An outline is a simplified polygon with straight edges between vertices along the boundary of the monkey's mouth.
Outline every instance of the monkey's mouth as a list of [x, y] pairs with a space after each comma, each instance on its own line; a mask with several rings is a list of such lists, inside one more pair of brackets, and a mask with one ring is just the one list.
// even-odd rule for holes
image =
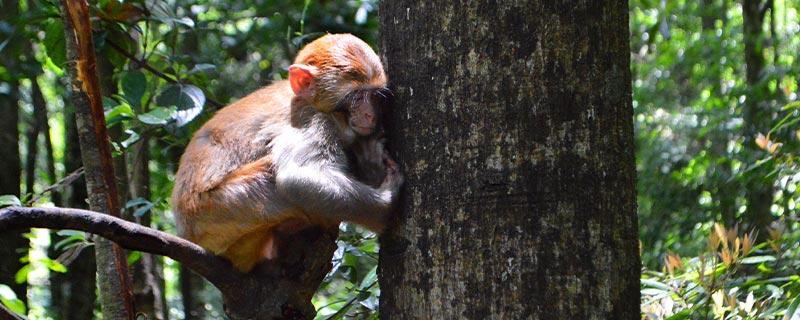
[[376, 128], [375, 126], [361, 126], [351, 125], [352, 130], [361, 136], [366, 136], [370, 135], [375, 132]]

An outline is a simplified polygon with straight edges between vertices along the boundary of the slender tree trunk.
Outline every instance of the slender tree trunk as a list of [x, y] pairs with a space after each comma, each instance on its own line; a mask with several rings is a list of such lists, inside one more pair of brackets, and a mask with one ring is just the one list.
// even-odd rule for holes
[[392, 80], [395, 102], [389, 126], [389, 143], [407, 177], [399, 224], [381, 239], [381, 319], [639, 319], [639, 265], [627, 1], [594, 1], [556, 2], [545, 0], [498, 2], [482, 0], [469, 2], [425, 1], [381, 1], [381, 48]]
[[[19, 85], [16, 79], [2, 80], [8, 87], [7, 91], [0, 93], [0, 149], [3, 153], [0, 157], [0, 195], [12, 195], [20, 197], [21, 174], [22, 170], [20, 157], [18, 124], [19, 118], [19, 98], [18, 89]], [[19, 284], [15, 282], [15, 274], [24, 265], [19, 261], [26, 253], [30, 242], [22, 235], [28, 231], [23, 230], [11, 232], [0, 233], [0, 283], [10, 286], [19, 299], [27, 303], [27, 283]], [[0, 57], [0, 66], [14, 66], [15, 56], [20, 49], [18, 45], [21, 41], [10, 41], [4, 49], [3, 53]], [[13, 21], [19, 13], [17, 0], [2, 0], [2, 10], [0, 10], [0, 21]], [[4, 36], [0, 36], [0, 43], [9, 40]]]
[[[68, 272], [64, 274], [57, 273], [51, 274], [51, 285], [52, 307], [50, 312], [56, 319], [69, 320], [93, 319], [96, 297], [96, 271], [94, 246], [90, 246], [83, 249], [80, 253], [68, 266]], [[71, 173], [81, 167], [81, 156], [74, 110], [74, 106], [68, 104], [64, 109], [65, 144], [64, 161], [65, 172]], [[85, 179], [81, 177], [65, 188], [65, 207], [87, 209], [87, 191]], [[58, 241], [60, 237], [55, 236], [53, 240]]]
[[[103, 212], [119, 217], [120, 211], [119, 200], [107, 131], [105, 125], [100, 91], [97, 77], [92, 34], [87, 5], [84, 0], [61, 0], [61, 13], [64, 24], [68, 64], [67, 68], [71, 79], [71, 89], [76, 110], [76, 118], [88, 192], [90, 208], [94, 211]], [[98, 273], [98, 283], [101, 293], [101, 303], [104, 319], [135, 319], [133, 294], [128, 271], [125, 250], [102, 237], [95, 237], [95, 248]]]
[[[35, 78], [30, 80], [32, 81], [32, 99], [34, 107], [37, 113], [41, 113], [43, 117], [39, 118], [40, 123], [39, 126], [44, 139], [46, 158], [46, 167], [45, 169], [49, 179], [48, 182], [49, 185], [54, 185], [58, 180], [55, 167], [55, 159], [49, 123], [48, 121], [49, 115], [45, 98], [38, 83], [38, 79]], [[50, 190], [50, 198], [56, 206], [62, 206], [61, 196], [61, 192], [58, 190]]]
[[[145, 314], [151, 319], [164, 319], [165, 311], [163, 276], [161, 257], [146, 253], [142, 253], [140, 259], [131, 266], [133, 277], [134, 292], [138, 312]], [[132, 165], [131, 184], [131, 199], [141, 198], [151, 200], [149, 163], [150, 159], [149, 138], [145, 133], [133, 148], [131, 160]], [[150, 213], [132, 218], [139, 224], [153, 228]]]
[[[25, 193], [32, 195], [36, 193], [34, 189], [37, 166], [36, 167], [38, 152], [38, 145], [37, 147], [38, 137], [40, 132], [41, 118], [46, 117], [46, 109], [38, 108], [34, 100], [34, 108], [31, 122], [28, 127], [26, 134], [27, 151], [25, 165]], [[35, 78], [31, 81], [36, 82]]]
[[184, 320], [201, 320], [206, 318], [205, 306], [205, 302], [201, 294], [204, 290], [205, 283], [204, 279], [186, 267], [180, 266], [180, 276], [179, 280], [184, 312]]
[[[761, 10], [764, 4], [763, 0], [744, 0], [743, 5], [745, 50], [744, 54], [746, 66], [747, 97], [743, 112], [745, 137], [746, 163], [753, 164], [765, 155], [764, 151], [758, 148], [754, 141], [758, 133], [766, 134], [771, 127], [772, 115], [775, 111], [770, 106], [767, 101], [771, 96], [766, 82], [761, 79], [764, 69], [765, 62], [764, 51], [764, 32], [763, 28], [765, 12]], [[773, 203], [774, 181], [766, 171], [750, 174], [745, 184], [747, 207], [745, 214], [745, 223], [759, 231], [759, 237], [763, 238], [768, 234], [766, 229], [772, 221], [771, 207]]]
[[[19, 149], [18, 114], [19, 107], [16, 83], [12, 83], [11, 88], [7, 94], [0, 94], [0, 149], [4, 155], [0, 159], [0, 195], [9, 195], [20, 196], [21, 171], [22, 173]], [[15, 282], [15, 274], [24, 265], [19, 259], [27, 254], [28, 240], [22, 235], [28, 231], [0, 233], [0, 279], [0, 283], [10, 286], [20, 300], [26, 301], [27, 289], [26, 283], [19, 284]]]

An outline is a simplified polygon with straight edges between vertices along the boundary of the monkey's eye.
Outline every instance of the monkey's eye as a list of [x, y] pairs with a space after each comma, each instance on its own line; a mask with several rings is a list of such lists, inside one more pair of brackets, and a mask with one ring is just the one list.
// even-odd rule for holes
[[381, 88], [372, 91], [370, 96], [370, 100], [371, 104], [377, 108], [379, 108], [383, 111], [390, 106], [391, 98], [395, 95], [387, 88]]

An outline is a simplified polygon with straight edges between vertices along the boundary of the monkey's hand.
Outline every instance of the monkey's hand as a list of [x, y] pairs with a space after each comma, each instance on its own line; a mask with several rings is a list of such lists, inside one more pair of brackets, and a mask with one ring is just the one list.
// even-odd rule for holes
[[382, 157], [382, 161], [386, 169], [386, 174], [383, 182], [381, 185], [380, 190], [384, 192], [389, 192], [393, 203], [398, 195], [404, 181], [404, 177], [400, 172], [398, 164], [389, 156], [388, 151], [384, 150]]
[[376, 136], [366, 138], [360, 138], [351, 146], [355, 159], [355, 167], [353, 171], [358, 180], [375, 188], [379, 188], [385, 178], [387, 170], [384, 159], [385, 150], [384, 143], [384, 139]]

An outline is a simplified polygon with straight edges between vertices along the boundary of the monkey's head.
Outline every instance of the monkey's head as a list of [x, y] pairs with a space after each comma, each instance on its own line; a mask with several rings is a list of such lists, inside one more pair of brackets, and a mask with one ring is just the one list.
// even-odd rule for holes
[[298, 54], [293, 64], [289, 69], [289, 82], [294, 93], [322, 113], [341, 112], [345, 114], [350, 128], [356, 133], [363, 136], [373, 134], [378, 128], [378, 113], [382, 103], [390, 93], [386, 87], [388, 79], [378, 56], [364, 41], [350, 34], [328, 34], [306, 45]]

